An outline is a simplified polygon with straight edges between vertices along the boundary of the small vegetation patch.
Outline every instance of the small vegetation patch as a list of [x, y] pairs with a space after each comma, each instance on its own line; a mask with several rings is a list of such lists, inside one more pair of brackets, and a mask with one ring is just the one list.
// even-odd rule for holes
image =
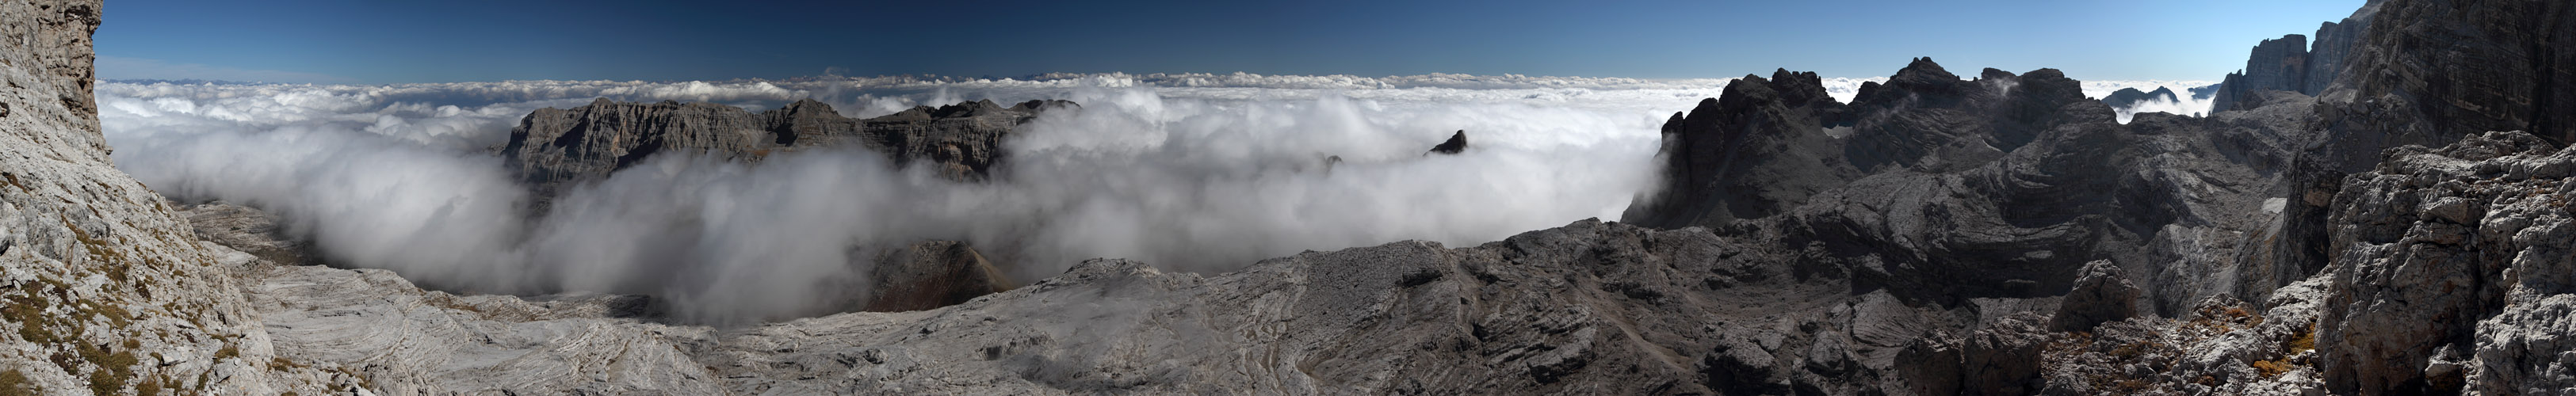
[[2290, 355], [2295, 355], [2307, 352], [2315, 349], [2315, 343], [2316, 339], [2315, 330], [2316, 323], [2311, 323], [2295, 334], [2285, 345], [2286, 347], [2285, 352]]
[[282, 356], [273, 358], [269, 367], [270, 369], [280, 371], [288, 371], [292, 368], [304, 368], [309, 366], [299, 364]]
[[2256, 361], [2250, 364], [2261, 375], [2267, 378], [2279, 376], [2288, 372], [2296, 367], [2288, 362], [2286, 356], [2284, 359], [2274, 360], [2266, 360]]
[[57, 341], [57, 336], [46, 326], [58, 320], [47, 317], [42, 313], [51, 305], [47, 299], [31, 291], [27, 294], [8, 297], [6, 308], [0, 308], [0, 315], [5, 315], [10, 321], [19, 325], [19, 334], [23, 340], [38, 344], [50, 344]]
[[43, 394], [43, 390], [31, 383], [29, 379], [21, 370], [15, 369], [0, 372], [0, 396], [35, 396]]
[[136, 384], [136, 394], [144, 396], [158, 396], [166, 386], [165, 383], [169, 381], [165, 376], [157, 375], [145, 379], [143, 382]]

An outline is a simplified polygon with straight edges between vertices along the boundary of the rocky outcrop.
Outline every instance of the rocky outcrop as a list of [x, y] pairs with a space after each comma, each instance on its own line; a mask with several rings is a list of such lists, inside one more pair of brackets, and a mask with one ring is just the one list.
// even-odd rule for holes
[[1621, 221], [1656, 227], [1676, 228], [1695, 225], [1724, 225], [1734, 220], [1766, 217], [1805, 201], [1810, 194], [1837, 186], [1860, 175], [1842, 157], [1835, 136], [1828, 135], [1823, 127], [1843, 119], [1844, 105], [1827, 96], [1815, 74], [1777, 70], [1770, 79], [1750, 75], [1729, 83], [1719, 98], [1704, 99], [1689, 113], [1677, 113], [1661, 127], [1664, 138], [1659, 158], [1665, 163], [1661, 192], [1641, 198], [1624, 213]]
[[[1847, 294], [1806, 296], [1864, 306], [1880, 299], [1904, 302], [1913, 309], [1854, 309], [1846, 337], [1875, 345], [1872, 358], [1928, 363], [1868, 367], [1880, 386], [1902, 387], [1918, 394], [2019, 394], [2051, 389], [2131, 389], [2108, 383], [2068, 388], [2114, 374], [2080, 370], [2057, 374], [2037, 364], [2043, 346], [2104, 325], [2190, 315], [2205, 300], [2263, 299], [2322, 270], [2321, 259], [2282, 239], [2308, 230], [2289, 223], [2309, 205], [2289, 209], [2284, 198], [2300, 148], [2323, 137], [2312, 130], [2314, 100], [2291, 93], [2255, 109], [2206, 118], [2147, 113], [2121, 125], [2106, 104], [2080, 96], [2080, 84], [2048, 69], [2018, 75], [1990, 69], [1964, 80], [1920, 59], [1885, 84], [1869, 84], [1850, 106], [1802, 103], [1775, 93], [1807, 91], [1810, 87], [1779, 87], [1786, 78], [1742, 79], [1723, 96], [1666, 125], [1667, 192], [1639, 201], [1622, 220], [1666, 228], [1701, 226], [1727, 241], [1763, 241], [1732, 245], [1751, 260], [1811, 282], [1847, 284]], [[1708, 143], [1693, 140], [1733, 136], [1818, 137], [1811, 146], [1765, 145], [1690, 153], [1674, 149]], [[1736, 179], [1766, 169], [1816, 169], [1819, 163], [1848, 174], [1807, 184], [1748, 182]], [[2236, 355], [2278, 360], [2283, 354], [2255, 350], [2288, 342], [2291, 326], [2238, 334]], [[1772, 385], [1820, 371], [1755, 370], [1770, 361], [1734, 357], [1722, 366]], [[2247, 368], [2230, 389], [2299, 389], [2317, 377], [2268, 377]], [[2107, 362], [2138, 358], [2115, 346], [2066, 348]], [[2192, 357], [2210, 370], [2236, 370], [2263, 359]], [[1718, 222], [1689, 211], [1743, 207], [1771, 208]], [[2137, 337], [2166, 337], [2177, 321], [2130, 328]], [[2134, 389], [2210, 387], [2179, 376], [2169, 383], [2146, 381]], [[1915, 327], [1894, 333], [1872, 327], [1889, 323]], [[1714, 203], [1676, 207], [1675, 196]], [[1784, 388], [1731, 388], [1754, 393], [1788, 390]], [[1699, 195], [1671, 188], [1697, 185]], [[1732, 280], [1712, 287], [1746, 287]]]
[[1907, 362], [1900, 371], [1909, 391], [1917, 395], [2020, 395], [2036, 393], [2042, 384], [2040, 380], [2043, 347], [2050, 339], [2048, 333], [2039, 327], [2039, 318], [2026, 314], [2003, 317], [1997, 324], [1962, 337], [1953, 336], [1939, 330], [1905, 350], [1899, 358]]
[[1425, 154], [1458, 154], [1467, 149], [1468, 143], [1463, 131], [1459, 129], [1452, 137], [1428, 150]]
[[2072, 290], [2065, 296], [2047, 328], [2053, 331], [2088, 331], [2101, 323], [2125, 319], [2138, 316], [2140, 290], [2125, 279], [2119, 269], [2106, 260], [2087, 263], [2080, 271]]
[[2171, 318], [2147, 316], [2103, 323], [2089, 331], [2052, 333], [2040, 355], [2040, 395], [2141, 394], [2194, 394], [2293, 395], [2325, 393], [2315, 368], [2314, 311], [2323, 298], [2321, 277], [2282, 287], [2269, 302], [2249, 303], [2222, 296], [2202, 301], [2193, 309]]
[[2245, 68], [2238, 73], [2231, 73], [2222, 81], [2213, 98], [2213, 112], [2252, 109], [2262, 107], [2259, 103], [2246, 103], [2247, 98], [2269, 91], [2286, 91], [2311, 96], [2320, 95], [2345, 74], [2350, 55], [2368, 28], [2378, 6], [2374, 0], [2340, 22], [2324, 22], [2315, 33], [2313, 47], [2309, 41], [2310, 36], [2291, 34], [2278, 39], [2265, 40], [2254, 47]]
[[269, 263], [284, 265], [306, 265], [321, 264], [312, 253], [310, 243], [287, 235], [277, 216], [256, 209], [218, 201], [198, 204], [182, 205], [175, 207], [193, 228], [194, 235], [200, 240], [210, 242], [255, 256]]
[[[1721, 97], [1667, 124], [1665, 190], [1633, 204], [1622, 221], [1656, 227], [1707, 226], [1722, 233], [1830, 251], [1837, 271], [1847, 271], [1867, 288], [1885, 288], [1904, 297], [1956, 301], [1963, 298], [2031, 298], [2064, 295], [2085, 263], [2109, 258], [2143, 289], [2171, 291], [2145, 295], [2161, 311], [2176, 311], [2212, 294], [2256, 294], [2312, 274], [2294, 269], [2256, 276], [2203, 277], [2199, 274], [2237, 272], [2238, 258], [2263, 240], [2245, 237], [2278, 217], [2262, 209], [2266, 187], [2283, 182], [2269, 170], [2288, 164], [2294, 142], [2311, 139], [2296, 102], [2284, 102], [2277, 110], [2210, 119], [2149, 114], [2126, 125], [2116, 123], [2108, 106], [2081, 96], [2079, 83], [2049, 69], [2018, 75], [1989, 69], [1973, 80], [1960, 79], [1927, 59], [1918, 59], [1884, 84], [1867, 84], [1849, 107], [1783, 92], [1816, 92], [1822, 88], [1790, 78], [1740, 79]], [[2165, 263], [2186, 263], [2206, 269], [2183, 271]]]
[[2125, 108], [2132, 107], [2142, 102], [2153, 101], [2180, 102], [2179, 96], [2169, 88], [2159, 87], [2154, 91], [2141, 91], [2134, 88], [2123, 88], [2099, 99], [2105, 104], [2115, 108]]
[[859, 306], [861, 310], [879, 312], [917, 311], [957, 304], [985, 295], [1008, 290], [1017, 286], [1009, 280], [981, 254], [962, 242], [946, 241], [929, 241], [883, 252], [867, 271], [871, 274], [868, 295], [850, 306]]
[[602, 99], [571, 109], [540, 109], [526, 116], [500, 151], [508, 166], [543, 197], [555, 195], [562, 184], [603, 178], [612, 172], [663, 151], [696, 151], [734, 159], [755, 160], [780, 151], [844, 144], [856, 145], [884, 154], [901, 167], [922, 162], [950, 180], [985, 180], [1002, 154], [1000, 144], [1017, 125], [1028, 122], [1045, 109], [1073, 106], [1069, 101], [1031, 101], [1006, 108], [985, 100], [932, 108], [923, 106], [881, 117], [862, 119], [843, 118], [828, 105], [807, 98], [779, 109], [754, 114], [736, 107], [707, 103], [623, 103]]
[[2306, 35], [2290, 34], [2277, 39], [2264, 40], [2254, 47], [2244, 69], [2237, 73], [2228, 74], [2221, 82], [2222, 88], [2213, 99], [2213, 111], [2245, 110], [2256, 106], [2240, 106], [2236, 104], [2249, 95], [2266, 91], [2285, 91], [2315, 94], [2305, 86], [2308, 80], [2310, 56]]
[[201, 246], [184, 220], [158, 195], [112, 166], [92, 95], [92, 33], [102, 23], [98, 1], [41, 0], [0, 4], [0, 32], [11, 39], [0, 45], [0, 117], [0, 394], [86, 395], [155, 393], [164, 391], [233, 394], [322, 393], [355, 389], [362, 381], [356, 376], [311, 367], [276, 354], [257, 314], [245, 300], [217, 250]]
[[2473, 394], [2545, 393], [2576, 386], [2565, 374], [2546, 374], [2570, 363], [2563, 349], [2576, 334], [2565, 315], [2576, 296], [2576, 215], [2567, 208], [2576, 190], [2576, 152], [2519, 131], [2476, 135], [2439, 149], [2412, 146], [2394, 149], [2376, 171], [2351, 176], [2335, 199], [2331, 294], [2318, 326], [2325, 378], [2335, 391], [2368, 394], [2460, 391], [2474, 382]]

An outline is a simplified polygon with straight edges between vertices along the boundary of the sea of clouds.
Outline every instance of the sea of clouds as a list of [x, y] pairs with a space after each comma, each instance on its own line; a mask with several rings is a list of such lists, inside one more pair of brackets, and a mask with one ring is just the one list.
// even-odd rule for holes
[[[180, 202], [224, 200], [274, 212], [332, 263], [394, 270], [431, 287], [498, 293], [602, 292], [655, 295], [685, 322], [735, 323], [819, 314], [845, 308], [822, 296], [856, 295], [866, 282], [863, 262], [883, 249], [930, 239], [968, 240], [1025, 283], [1094, 257], [1131, 257], [1169, 270], [1213, 272], [1237, 269], [1264, 258], [1413, 239], [1463, 246], [1590, 217], [1614, 219], [1636, 194], [1656, 187], [1653, 161], [1662, 120], [1720, 92], [1727, 81], [1448, 75], [1378, 77], [1112, 73], [1043, 75], [1027, 79], [896, 77], [714, 82], [531, 81], [380, 85], [106, 83], [97, 89], [103, 123], [120, 168]], [[1072, 99], [1080, 108], [1046, 113], [1017, 132], [993, 183], [953, 183], [857, 149], [800, 150], [749, 165], [687, 154], [660, 155], [601, 181], [571, 188], [543, 217], [527, 216], [529, 198], [494, 153], [523, 115], [537, 108], [578, 106], [598, 97], [624, 101], [704, 101], [763, 111], [804, 97], [825, 101], [849, 117], [872, 117], [916, 106], [986, 99], [1006, 103], [1037, 99]], [[1423, 150], [1464, 129], [1473, 147], [1466, 156], [1424, 156]], [[2197, 82], [2087, 82], [2088, 96], [2128, 87], [2186, 89]], [[1846, 102], [1867, 79], [1828, 78], [1828, 92]], [[1328, 155], [1344, 160], [1326, 170]]]

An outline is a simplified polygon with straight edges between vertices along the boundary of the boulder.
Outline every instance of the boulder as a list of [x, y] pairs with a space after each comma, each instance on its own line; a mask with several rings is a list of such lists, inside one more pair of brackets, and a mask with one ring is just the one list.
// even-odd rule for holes
[[2049, 329], [2053, 331], [2088, 331], [2102, 323], [2130, 318], [2138, 315], [2137, 307], [2140, 290], [2126, 280], [2116, 266], [2107, 260], [2099, 260], [2085, 264], [2075, 282], [2074, 288], [2061, 302], [2060, 308], [2050, 320]]

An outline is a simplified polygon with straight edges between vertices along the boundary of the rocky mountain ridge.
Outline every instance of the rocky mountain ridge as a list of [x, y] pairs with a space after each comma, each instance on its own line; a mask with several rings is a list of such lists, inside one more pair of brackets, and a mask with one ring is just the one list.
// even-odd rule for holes
[[[2255, 46], [2245, 68], [2237, 73], [2230, 73], [2223, 79], [2213, 99], [2213, 111], [2243, 110], [2261, 106], [2245, 103], [2262, 91], [2289, 91], [2311, 96], [2319, 95], [2345, 74], [2353, 48], [2361, 41], [2379, 7], [2379, 1], [2372, 0], [2349, 17], [2338, 22], [2324, 22], [2313, 36], [2290, 34], [2278, 39], [2267, 39]], [[2313, 47], [2308, 40], [2314, 38]]]
[[[2500, 79], [2521, 76], [2554, 88], [2559, 43], [2576, 16], [2558, 3], [2384, 0], [2345, 60], [2345, 71], [2320, 92], [2258, 91], [2206, 118], [2143, 113], [2127, 125], [2056, 70], [1984, 71], [1969, 80], [1921, 58], [1844, 104], [1830, 99], [1812, 72], [1749, 76], [1664, 125], [1665, 188], [1642, 197], [1618, 223], [1586, 220], [1466, 248], [1411, 241], [1269, 259], [1229, 274], [1163, 273], [1147, 263], [1102, 258], [1021, 288], [969, 298], [923, 294], [948, 306], [920, 311], [847, 313], [730, 329], [656, 323], [649, 299], [605, 295], [461, 296], [419, 289], [392, 272], [293, 265], [291, 242], [262, 238], [258, 214], [202, 205], [185, 214], [111, 167], [87, 101], [87, 30], [97, 26], [95, 1], [0, 6], [0, 17], [50, 45], [0, 47], [9, 81], [0, 147], [0, 288], [13, 334], [0, 333], [0, 390], [64, 394], [325, 394], [1283, 393], [2014, 394], [2542, 394], [2567, 392], [2576, 272], [2576, 155], [2548, 111], [2569, 103]], [[624, 125], [665, 126], [664, 145], [742, 153], [854, 136], [837, 127], [771, 129], [720, 109], [664, 106], [702, 119], [658, 118], [610, 103], [532, 129], [514, 152], [567, 177], [610, 171], [644, 145]], [[929, 245], [910, 257], [973, 262], [971, 252]], [[2519, 55], [2545, 62], [2474, 64]], [[2430, 37], [2457, 50], [2423, 50]]]
[[820, 101], [804, 99], [777, 109], [754, 114], [737, 107], [706, 103], [625, 103], [600, 99], [572, 109], [541, 108], [525, 117], [498, 151], [512, 170], [541, 196], [555, 196], [564, 184], [598, 179], [659, 152], [693, 150], [732, 159], [755, 160], [779, 151], [848, 144], [885, 154], [897, 167], [922, 162], [934, 167], [937, 175], [954, 180], [973, 181], [986, 179], [1002, 154], [1000, 144], [1016, 126], [1028, 122], [1044, 109], [1076, 106], [1068, 101], [1032, 101], [1004, 107], [987, 100], [934, 107], [922, 106], [889, 115], [865, 119], [847, 118]]

